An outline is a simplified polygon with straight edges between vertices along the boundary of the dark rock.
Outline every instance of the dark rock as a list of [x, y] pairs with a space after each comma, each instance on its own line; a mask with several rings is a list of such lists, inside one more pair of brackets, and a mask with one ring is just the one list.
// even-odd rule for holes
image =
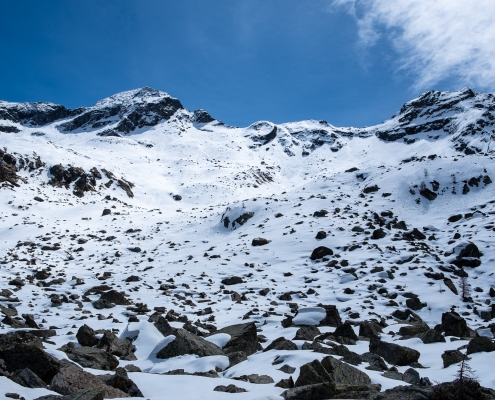
[[479, 250], [477, 246], [473, 243], [469, 243], [468, 245], [461, 250], [458, 256], [459, 259], [464, 257], [471, 258], [479, 258], [483, 255]]
[[429, 329], [429, 330], [423, 333], [418, 336], [423, 342], [424, 344], [428, 344], [442, 342], [446, 342], [445, 338], [441, 333], [434, 329]]
[[103, 370], [114, 370], [118, 366], [119, 362], [114, 356], [98, 348], [86, 347], [75, 347], [74, 343], [71, 342], [59, 349], [65, 352], [70, 360], [75, 362], [86, 368], [91, 368]]
[[237, 377], [233, 377], [232, 379], [243, 381], [255, 384], [269, 384], [274, 383], [274, 381], [270, 376], [266, 375], [251, 374], [249, 375], [244, 375]]
[[261, 246], [266, 245], [270, 242], [267, 239], [259, 237], [260, 238], [254, 238], [252, 241], [252, 246]]
[[320, 303], [318, 306], [324, 308], [326, 312], [326, 315], [324, 319], [320, 321], [319, 327], [320, 326], [327, 326], [338, 327], [342, 324], [341, 320], [340, 315], [336, 306], [334, 305], [324, 305]]
[[95, 331], [87, 325], [85, 324], [79, 328], [77, 333], [76, 336], [78, 343], [83, 346], [88, 346], [90, 347], [95, 345], [98, 343], [98, 339], [96, 337]]
[[421, 323], [416, 323], [404, 326], [399, 329], [398, 334], [402, 336], [403, 339], [408, 339], [412, 337], [416, 337], [421, 334], [428, 331], [430, 329], [428, 325], [424, 323], [420, 322]]
[[63, 396], [49, 395], [36, 398], [35, 400], [103, 400], [105, 396], [105, 390], [102, 388], [98, 389], [90, 389], [82, 390], [70, 395]]
[[346, 322], [338, 327], [337, 328], [333, 334], [336, 337], [340, 336], [343, 337], [351, 339], [355, 341], [359, 340], [358, 339], [357, 335], [355, 333], [351, 324], [347, 321]]
[[217, 386], [212, 390], [219, 392], [234, 393], [238, 393], [247, 392], [247, 390], [236, 386], [232, 384], [231, 384], [227, 386], [221, 385]]
[[229, 354], [241, 352], [242, 355], [246, 360], [249, 355], [253, 354], [260, 349], [258, 339], [256, 326], [253, 322], [243, 324], [239, 324], [228, 326], [216, 331], [215, 334], [222, 333], [226, 333], [231, 336], [230, 340], [225, 345], [222, 350], [228, 356]]
[[418, 361], [420, 356], [419, 352], [413, 349], [395, 344], [386, 342], [379, 340], [375, 339], [371, 339], [369, 348], [371, 353], [377, 354], [384, 358], [388, 363], [395, 365], [401, 366], [410, 365], [410, 364]]
[[45, 388], [47, 387], [44, 381], [41, 379], [33, 372], [28, 368], [24, 368], [24, 369], [14, 372], [9, 376], [9, 379], [22, 386], [29, 388]]
[[373, 185], [374, 186], [365, 187], [362, 192], [366, 194], [376, 192], [380, 189], [377, 185]]
[[102, 213], [102, 216], [110, 215], [111, 213], [111, 209], [104, 209]]
[[126, 339], [121, 339], [116, 336], [113, 332], [106, 330], [101, 338], [95, 346], [101, 349], [112, 355], [116, 356], [128, 361], [132, 361], [137, 359], [134, 353], [135, 347], [130, 340]]
[[371, 238], [375, 240], [384, 238], [386, 235], [385, 231], [381, 229], [377, 229], [373, 231]]
[[327, 233], [324, 231], [319, 231], [316, 236], [315, 238], [318, 239], [325, 239], [327, 237]]
[[491, 352], [495, 351], [495, 344], [493, 341], [486, 337], [475, 337], [468, 343], [467, 350], [467, 355], [480, 352]]
[[384, 371], [388, 368], [384, 360], [377, 354], [366, 352], [367, 353], [363, 353], [360, 357], [362, 362], [368, 362], [370, 366], [365, 368], [369, 370], [380, 371]]
[[370, 400], [434, 400], [431, 396], [432, 391], [432, 387], [422, 387], [409, 385], [407, 386], [397, 386], [391, 389], [388, 389], [370, 398]]
[[173, 341], [169, 343], [157, 353], [156, 357], [163, 359], [189, 354], [194, 354], [201, 357], [216, 355], [224, 355], [223, 351], [218, 346], [199, 337], [183, 329], [174, 329], [173, 334], [176, 337]]
[[285, 373], [289, 374], [293, 374], [296, 370], [296, 368], [292, 367], [287, 364], [284, 364], [281, 368], [277, 369]]
[[445, 350], [441, 357], [443, 361], [444, 369], [453, 364], [456, 364], [462, 361], [464, 357], [464, 354], [458, 350]]
[[291, 341], [284, 338], [284, 337], [280, 337], [276, 339], [262, 351], [265, 352], [271, 350], [298, 350], [298, 348], [296, 344]]
[[329, 255], [333, 255], [333, 251], [331, 249], [324, 246], [320, 246], [316, 248], [315, 248], [312, 253], [310, 257], [311, 260], [314, 260], [322, 258]]
[[381, 328], [379, 324], [374, 322], [364, 322], [360, 323], [359, 336], [370, 338], [374, 338], [379, 339], [380, 337], [380, 333], [382, 332]]
[[452, 223], [454, 223], [458, 221], [463, 218], [462, 214], [456, 214], [458, 215], [454, 215], [448, 218], [448, 221]]
[[409, 368], [404, 372], [403, 377], [403, 381], [412, 385], [419, 385], [420, 383], [420, 376], [418, 372], [412, 368]]
[[442, 314], [442, 322], [440, 326], [441, 332], [444, 332], [444, 336], [448, 336], [465, 337], [469, 336], [469, 330], [466, 322], [458, 313], [454, 312], [447, 312]]
[[427, 304], [423, 303], [418, 299], [420, 298], [414, 297], [416, 298], [411, 298], [406, 300], [406, 306], [415, 311], [417, 311], [425, 307], [426, 305]]
[[324, 210], [319, 210], [321, 211], [316, 211], [313, 213], [313, 217], [322, 218], [322, 217], [326, 217], [326, 216], [328, 213], [328, 211]]
[[436, 199], [437, 198], [437, 194], [429, 189], [425, 187], [421, 189], [419, 193], [424, 197], [430, 201], [432, 201]]
[[296, 334], [293, 340], [304, 340], [313, 341], [313, 340], [317, 335], [321, 334], [320, 330], [317, 327], [313, 326], [307, 326], [299, 328], [296, 332]]
[[231, 276], [233, 277], [225, 278], [220, 282], [225, 285], [233, 285], [237, 284], [244, 283], [243, 279], [241, 277], [235, 276]]
[[129, 378], [126, 369], [122, 368], [117, 368], [114, 375], [98, 375], [98, 378], [105, 384], [114, 388], [118, 389], [127, 394], [131, 397], [144, 397], [142, 393], [135, 383]]
[[456, 295], [458, 295], [458, 291], [456, 287], [450, 278], [445, 278], [443, 281], [446, 287], [447, 287]]
[[110, 291], [102, 293], [99, 299], [93, 303], [93, 306], [98, 309], [104, 308], [111, 308], [107, 306], [110, 304], [121, 305], [127, 305], [131, 304], [129, 300], [128, 301], [123, 292], [119, 292], [115, 290], [110, 290]]

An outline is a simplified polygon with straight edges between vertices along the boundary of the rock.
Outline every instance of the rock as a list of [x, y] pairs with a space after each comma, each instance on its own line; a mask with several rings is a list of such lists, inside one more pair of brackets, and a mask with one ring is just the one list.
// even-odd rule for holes
[[403, 377], [403, 381], [412, 385], [419, 385], [420, 383], [420, 376], [418, 372], [412, 368], [409, 368], [404, 372]]
[[324, 246], [320, 246], [316, 248], [315, 248], [312, 253], [310, 257], [310, 259], [314, 261], [314, 260], [322, 258], [329, 255], [333, 255], [333, 251], [329, 248]]
[[428, 331], [430, 329], [428, 325], [422, 322], [418, 322], [420, 323], [415, 323], [404, 326], [399, 329], [398, 334], [402, 336], [402, 339], [408, 339], [412, 337], [416, 337], [421, 334]]
[[247, 390], [236, 386], [232, 384], [231, 384], [227, 386], [221, 385], [217, 386], [212, 390], [219, 392], [234, 393], [238, 393], [247, 392]]
[[495, 344], [493, 341], [486, 337], [474, 337], [468, 344], [466, 353], [469, 355], [470, 354], [481, 352], [491, 352], [495, 351]]
[[407, 386], [397, 386], [391, 389], [388, 389], [370, 398], [370, 400], [426, 400], [433, 399], [431, 396], [432, 391], [432, 387], [422, 387], [409, 385]]
[[448, 221], [452, 223], [454, 223], [458, 221], [463, 218], [462, 214], [457, 214], [459, 215], [454, 215], [448, 218]]
[[320, 211], [316, 211], [313, 213], [313, 217], [322, 218], [322, 217], [326, 217], [326, 216], [328, 213], [328, 211], [324, 210], [318, 210]]
[[371, 353], [374, 353], [379, 355], [389, 363], [395, 365], [401, 366], [410, 365], [410, 364], [418, 361], [420, 356], [419, 352], [413, 349], [395, 344], [386, 342], [379, 340], [375, 339], [371, 339], [369, 348]]
[[379, 324], [374, 322], [369, 322], [365, 321], [367, 322], [363, 322], [360, 324], [359, 333], [358, 337], [359, 336], [370, 338], [374, 338], [379, 339], [380, 337], [380, 333], [382, 332], [381, 328]]
[[469, 330], [466, 322], [458, 313], [454, 312], [447, 312], [442, 314], [442, 322], [440, 326], [441, 332], [444, 332], [445, 336], [465, 337], [469, 336]]
[[41, 343], [38, 338], [39, 344], [35, 341], [24, 343], [8, 344], [4, 345], [0, 342], [0, 359], [4, 360], [6, 371], [13, 372], [27, 368], [40, 378], [47, 384], [49, 384], [52, 378], [56, 375], [59, 368], [59, 362], [43, 350], [41, 348]]
[[319, 231], [316, 236], [315, 238], [321, 240], [321, 239], [325, 239], [327, 237], [327, 233], [324, 231]]
[[102, 213], [102, 216], [110, 215], [111, 213], [111, 209], [104, 209]]
[[303, 386], [312, 384], [332, 382], [336, 385], [367, 385], [371, 384], [371, 381], [367, 374], [345, 363], [338, 360], [331, 356], [327, 356], [320, 361], [316, 360], [301, 366], [299, 376], [295, 383], [295, 387]]
[[406, 300], [406, 303], [407, 307], [415, 311], [416, 311], [420, 310], [426, 306], [426, 303], [422, 303], [419, 299], [420, 298], [414, 297], [416, 298], [410, 298]]
[[231, 378], [237, 380], [244, 381], [255, 384], [269, 384], [274, 383], [274, 381], [270, 376], [266, 375], [251, 374], [249, 375], [244, 375], [237, 377]]
[[172, 196], [175, 201], [180, 201], [182, 200], [182, 196], [177, 194], [176, 194]]
[[28, 368], [24, 368], [24, 369], [13, 372], [9, 377], [9, 379], [22, 386], [29, 388], [46, 388], [47, 386], [44, 381]]
[[233, 277], [225, 278], [220, 282], [225, 285], [233, 285], [237, 284], [244, 283], [243, 279], [241, 277], [235, 276], [231, 276]]
[[432, 201], [436, 199], [437, 198], [437, 194], [429, 189], [425, 187], [426, 188], [423, 188], [419, 191], [420, 195], [421, 195], [430, 201]]
[[327, 326], [338, 327], [342, 324], [341, 320], [340, 315], [335, 305], [324, 305], [320, 303], [318, 306], [324, 308], [326, 312], [326, 315], [324, 319], [320, 321], [319, 326]]
[[388, 368], [384, 360], [378, 355], [373, 353], [368, 352], [364, 353], [360, 356], [362, 362], [368, 362], [370, 366], [365, 368], [369, 370], [380, 371], [384, 371]]
[[135, 383], [129, 378], [126, 369], [122, 368], [117, 368], [114, 375], [98, 375], [98, 378], [105, 384], [114, 388], [118, 389], [127, 394], [131, 397], [144, 397], [142, 393]]
[[35, 195], [34, 200], [40, 202], [44, 202], [44, 199], [38, 196], [36, 196]]
[[365, 187], [362, 192], [366, 194], [376, 192], [380, 189], [377, 185], [373, 185], [374, 186]]
[[183, 329], [174, 329], [173, 332], [175, 339], [169, 343], [157, 353], [156, 357], [163, 359], [189, 354], [194, 354], [200, 357], [216, 355], [224, 355], [223, 351], [218, 346], [199, 337]]
[[106, 330], [101, 338], [96, 345], [98, 348], [102, 349], [108, 353], [115, 356], [120, 357], [125, 360], [130, 361], [137, 360], [137, 359], [134, 353], [135, 347], [130, 340], [126, 339], [121, 339], [116, 336], [113, 332]]
[[423, 333], [418, 336], [423, 342], [424, 344], [428, 344], [442, 342], [446, 342], [445, 338], [441, 333], [434, 329], [429, 329], [429, 330]]
[[333, 336], [337, 337], [339, 336], [351, 339], [355, 341], [359, 340], [358, 339], [357, 335], [355, 333], [351, 324], [347, 321], [345, 323], [341, 325], [334, 331]]
[[79, 328], [77, 333], [76, 336], [78, 343], [82, 346], [88, 346], [90, 347], [95, 345], [98, 343], [98, 339], [96, 337], [94, 330], [87, 325], [85, 324]]
[[[128, 305], [132, 303], [125, 297], [124, 292], [119, 292], [115, 290], [109, 290], [109, 291], [102, 293], [99, 299], [93, 303], [93, 306], [98, 309], [101, 309], [100, 306], [104, 305], [106, 306], [110, 304], [121, 305]], [[110, 308], [108, 307], [101, 307], [104, 308]]]
[[60, 360], [60, 368], [58, 373], [53, 378], [50, 384], [50, 389], [63, 395], [71, 395], [83, 390], [91, 389], [98, 390], [103, 390], [104, 394], [104, 398], [112, 398], [129, 397], [128, 394], [105, 384], [95, 376], [89, 373], [84, 371], [76, 365], [66, 360]]
[[464, 354], [458, 350], [445, 350], [441, 357], [443, 361], [444, 369], [453, 364], [456, 364], [462, 361], [464, 357]]
[[299, 328], [296, 332], [296, 334], [293, 340], [304, 340], [313, 341], [313, 339], [318, 335], [322, 333], [320, 331], [317, 327], [313, 326], [306, 326]]
[[232, 325], [223, 328], [214, 332], [214, 334], [225, 333], [229, 334], [231, 338], [225, 345], [222, 350], [227, 355], [238, 352], [242, 352], [245, 358], [259, 350], [260, 348], [258, 341], [256, 326], [253, 322], [248, 323]]
[[377, 229], [373, 231], [371, 238], [375, 240], [384, 238], [386, 235], [385, 231], [382, 229]]
[[294, 387], [294, 382], [291, 376], [287, 379], [281, 379], [277, 384], [276, 382], [275, 387], [280, 387], [286, 389], [290, 389]]
[[450, 278], [445, 278], [443, 281], [446, 287], [447, 287], [456, 295], [458, 295], [458, 291], [456, 287]]
[[483, 255], [475, 244], [471, 242], [465, 247], [461, 250], [458, 256], [458, 258], [462, 258], [466, 257], [471, 258], [469, 257], [475, 258], [479, 258]]
[[322, 383], [320, 384], [308, 385], [294, 388], [284, 391], [281, 396], [286, 400], [320, 400], [334, 398], [339, 398], [346, 399], [350, 398], [357, 399], [367, 399], [380, 391], [381, 385], [334, 385], [331, 383]]
[[70, 395], [63, 396], [49, 395], [36, 398], [35, 400], [104, 400], [105, 390], [101, 388], [99, 389], [90, 389], [82, 390]]
[[264, 238], [258, 237], [259, 238], [254, 238], [252, 241], [252, 246], [261, 246], [266, 245], [270, 242], [268, 240]]
[[104, 370], [114, 370], [118, 366], [119, 362], [114, 356], [98, 348], [86, 347], [75, 347], [74, 343], [71, 342], [59, 349], [65, 352], [70, 360], [73, 361], [86, 368], [90, 368]]
[[277, 369], [285, 373], [289, 374], [293, 374], [296, 370], [296, 368], [292, 367], [287, 364], [284, 364], [281, 368]]
[[276, 339], [262, 351], [265, 352], [271, 350], [298, 350], [298, 348], [296, 344], [291, 341], [284, 338], [284, 337], [280, 337]]

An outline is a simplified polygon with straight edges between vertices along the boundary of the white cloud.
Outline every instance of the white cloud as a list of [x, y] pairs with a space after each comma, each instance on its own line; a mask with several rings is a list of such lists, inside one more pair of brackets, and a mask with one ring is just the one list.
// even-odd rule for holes
[[434, 84], [446, 78], [455, 79], [460, 85], [495, 90], [495, 0], [332, 0], [332, 7], [344, 7], [355, 16], [358, 25], [360, 45], [373, 46], [381, 35], [390, 41], [399, 54], [399, 66], [410, 71], [416, 76], [416, 89], [430, 88]]

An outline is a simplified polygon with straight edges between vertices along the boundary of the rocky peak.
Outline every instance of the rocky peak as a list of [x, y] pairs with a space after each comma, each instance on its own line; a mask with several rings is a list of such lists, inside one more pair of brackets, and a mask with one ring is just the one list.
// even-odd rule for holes
[[0, 101], [0, 120], [5, 120], [29, 126], [40, 126], [49, 124], [60, 119], [66, 118], [72, 115], [73, 111], [64, 107], [64, 106], [46, 102], [27, 102], [23, 103]]

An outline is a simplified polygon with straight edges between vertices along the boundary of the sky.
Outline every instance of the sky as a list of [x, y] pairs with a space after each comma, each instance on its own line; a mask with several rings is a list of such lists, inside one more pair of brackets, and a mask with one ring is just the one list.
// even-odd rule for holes
[[325, 120], [337, 126], [369, 126], [379, 123], [395, 114], [405, 102], [428, 90], [457, 90], [466, 87], [485, 92], [495, 92], [495, 0], [433, 0], [313, 0], [309, 1], [289, 0], [190, 0], [177, 2], [160, 0], [93, 0], [65, 1], [16, 0], [0, 2], [0, 99], [11, 101], [48, 101], [72, 108], [91, 105], [103, 98], [119, 92], [146, 86], [164, 91], [177, 98], [190, 110], [204, 108], [214, 117], [234, 126], [246, 126], [256, 121], [267, 120], [277, 123], [309, 119]]

